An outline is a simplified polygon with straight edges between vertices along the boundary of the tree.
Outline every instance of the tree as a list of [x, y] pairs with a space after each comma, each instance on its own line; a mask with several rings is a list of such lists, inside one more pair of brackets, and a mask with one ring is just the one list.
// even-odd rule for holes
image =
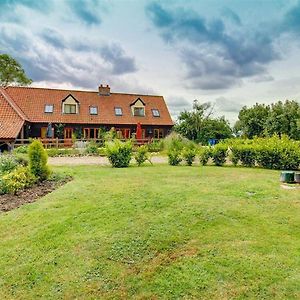
[[265, 131], [268, 136], [272, 136], [272, 135], [276, 134], [280, 136], [283, 134], [289, 135], [288, 136], [293, 139], [300, 140], [300, 105], [296, 101], [292, 101], [286, 100], [285, 104], [280, 101], [271, 105], [271, 110], [269, 115], [266, 121], [265, 127]]
[[221, 139], [230, 137], [232, 132], [228, 122], [226, 121], [224, 117], [216, 119], [212, 118], [213, 108], [209, 102], [201, 104], [196, 100], [194, 102], [192, 111], [186, 111], [181, 112], [179, 116], [178, 121], [174, 128], [177, 132], [189, 139], [206, 144], [210, 138]]
[[27, 77], [22, 67], [14, 58], [7, 54], [0, 54], [0, 86], [6, 87], [10, 85], [28, 85], [33, 81]]
[[266, 121], [269, 115], [270, 109], [270, 107], [263, 104], [260, 104], [256, 103], [253, 107], [247, 108], [247, 106], [244, 106], [239, 113], [238, 120], [235, 125], [234, 127], [234, 131], [237, 132], [241, 131], [243, 135], [249, 138], [254, 138], [252, 137], [257, 136], [259, 137], [264, 135], [264, 132]]

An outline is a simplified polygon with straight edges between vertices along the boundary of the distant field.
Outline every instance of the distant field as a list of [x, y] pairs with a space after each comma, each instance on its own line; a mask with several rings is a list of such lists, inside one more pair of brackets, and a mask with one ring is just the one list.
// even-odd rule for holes
[[227, 167], [173, 167], [165, 165], [156, 165], [138, 168], [118, 169], [95, 166], [55, 167], [58, 172], [66, 171], [73, 174], [75, 180], [36, 202], [7, 213], [0, 213], [0, 299], [241, 299], [300, 299], [300, 191], [280, 189], [278, 171]]

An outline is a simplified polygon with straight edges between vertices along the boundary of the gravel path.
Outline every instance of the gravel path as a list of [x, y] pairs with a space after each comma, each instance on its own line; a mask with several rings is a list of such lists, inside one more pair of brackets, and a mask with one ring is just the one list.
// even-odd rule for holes
[[[96, 156], [98, 157], [92, 156], [84, 156], [82, 157], [49, 157], [48, 162], [49, 164], [54, 166], [69, 165], [109, 165], [108, 159], [106, 157], [102, 157]], [[153, 156], [151, 159], [152, 163], [167, 163], [167, 157], [159, 156]]]

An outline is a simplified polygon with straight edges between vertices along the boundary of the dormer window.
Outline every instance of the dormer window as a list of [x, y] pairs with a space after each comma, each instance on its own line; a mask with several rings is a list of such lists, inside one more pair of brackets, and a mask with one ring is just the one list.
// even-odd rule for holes
[[64, 113], [67, 114], [76, 114], [76, 104], [65, 104], [64, 107]]
[[97, 115], [98, 113], [98, 107], [96, 106], [90, 106], [89, 111], [90, 109], [90, 115]]
[[134, 107], [134, 116], [145, 116], [145, 111], [144, 107]]
[[160, 113], [158, 109], [152, 109], [152, 113], [153, 117], [160, 117]]
[[122, 108], [118, 107], [115, 107], [114, 111], [115, 109], [115, 115], [118, 116], [122, 116], [123, 115], [122, 112]]
[[71, 94], [66, 97], [66, 98], [62, 100], [62, 113], [65, 114], [78, 114], [79, 112], [79, 102], [80, 101], [76, 100]]
[[46, 103], [44, 112], [47, 113], [53, 113], [53, 111], [54, 105], [52, 104], [47, 104]]

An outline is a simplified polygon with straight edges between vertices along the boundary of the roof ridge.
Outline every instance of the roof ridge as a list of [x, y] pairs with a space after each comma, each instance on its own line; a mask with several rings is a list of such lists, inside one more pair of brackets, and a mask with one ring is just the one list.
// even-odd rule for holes
[[[98, 95], [98, 91], [86, 90], [67, 89], [52, 88], [46, 87], [41, 87], [23, 86], [9, 86], [4, 89], [12, 89], [10, 88], [16, 89], [14, 88], [21, 89], [31, 89], [50, 90], [60, 91], [73, 92], [80, 92], [93, 93], [97, 93]], [[160, 97], [164, 97], [161, 95], [145, 94], [131, 93], [127, 93], [113, 92], [109, 93], [112, 94], [120, 94], [124, 95], [143, 96]]]
[[29, 119], [21, 109], [13, 100], [6, 91], [6, 90], [1, 87], [0, 88], [0, 92], [4, 98], [15, 111], [19, 116], [22, 120], [26, 120], [28, 121]]

